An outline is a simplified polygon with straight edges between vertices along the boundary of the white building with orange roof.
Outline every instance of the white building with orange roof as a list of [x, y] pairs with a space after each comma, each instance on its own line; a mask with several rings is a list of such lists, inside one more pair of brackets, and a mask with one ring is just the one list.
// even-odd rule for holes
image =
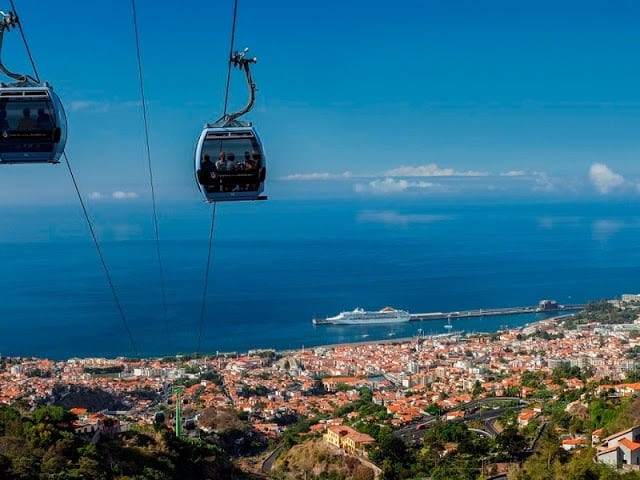
[[567, 451], [571, 451], [577, 448], [583, 448], [587, 446], [587, 438], [577, 437], [579, 438], [566, 438], [562, 440], [562, 448]]
[[452, 411], [447, 413], [445, 417], [445, 420], [450, 421], [463, 420], [465, 416], [465, 412], [461, 410], [455, 410], [457, 411]]
[[591, 436], [592, 445], [599, 443], [604, 430], [601, 428], [599, 429], [597, 429], [592, 432], [592, 438]]
[[535, 418], [538, 414], [538, 413], [533, 410], [527, 410], [529, 409], [525, 410], [524, 410], [518, 414], [517, 419], [518, 425], [523, 426], [527, 426], [531, 420]]
[[640, 465], [640, 424], [629, 429], [619, 432], [604, 439], [603, 444], [597, 448], [596, 459], [598, 462], [616, 466], [629, 465]]

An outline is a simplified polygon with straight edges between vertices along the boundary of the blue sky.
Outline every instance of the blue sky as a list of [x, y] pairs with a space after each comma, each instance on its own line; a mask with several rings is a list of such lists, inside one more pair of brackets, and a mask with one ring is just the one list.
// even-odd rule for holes
[[[259, 89], [255, 109], [247, 118], [256, 123], [267, 149], [269, 169], [266, 193], [275, 198], [311, 193], [318, 196], [481, 195], [640, 196], [640, 84], [640, 31], [637, 27], [640, 5], [633, 1], [581, 2], [417, 1], [380, 2], [371, 0], [310, 2], [240, 0], [235, 46], [248, 46], [259, 61], [252, 71]], [[52, 83], [65, 104], [69, 121], [67, 152], [82, 191], [89, 201], [121, 200], [126, 202], [149, 197], [149, 187], [130, 1], [100, 2], [73, 1], [29, 3], [15, 0], [41, 77]], [[200, 201], [192, 170], [194, 145], [204, 122], [216, 119], [222, 111], [233, 0], [174, 2], [138, 0], [137, 4], [154, 176], [158, 198]], [[0, 203], [54, 202], [74, 202], [74, 193], [65, 165], [4, 166], [0, 178]], [[27, 58], [16, 31], [5, 36], [2, 58], [10, 69], [28, 71]], [[234, 71], [231, 107], [245, 105], [246, 89], [242, 75]]]

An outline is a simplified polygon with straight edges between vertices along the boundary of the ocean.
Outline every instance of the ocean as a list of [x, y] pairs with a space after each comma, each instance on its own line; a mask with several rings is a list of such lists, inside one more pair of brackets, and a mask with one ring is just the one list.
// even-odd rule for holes
[[[166, 318], [164, 314], [150, 204], [142, 200], [89, 203], [89, 211], [125, 317], [122, 321], [79, 206], [7, 207], [0, 215], [0, 354], [57, 358], [98, 356], [163, 356], [197, 351], [204, 353], [243, 351], [256, 348], [293, 349], [328, 344], [412, 337], [421, 330], [426, 334], [445, 333], [445, 321], [411, 322], [399, 325], [353, 326], [312, 326], [311, 317], [332, 315], [359, 307], [376, 310], [388, 305], [414, 313], [534, 305], [541, 299], [553, 299], [562, 304], [573, 304], [638, 292], [640, 217], [636, 204], [623, 201], [592, 202], [584, 201], [563, 202], [442, 200], [409, 198], [401, 201], [374, 197], [365, 200], [277, 199], [254, 203], [218, 204], [204, 317], [200, 331], [211, 206], [190, 202], [159, 203], [158, 208], [161, 256], [165, 281]], [[542, 316], [532, 314], [452, 320], [453, 330], [487, 332], [535, 321]]]

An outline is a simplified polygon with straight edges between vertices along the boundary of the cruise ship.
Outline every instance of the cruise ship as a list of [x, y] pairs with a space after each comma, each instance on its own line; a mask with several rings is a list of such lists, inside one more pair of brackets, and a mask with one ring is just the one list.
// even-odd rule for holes
[[399, 323], [407, 322], [411, 319], [409, 312], [402, 310], [397, 310], [391, 307], [386, 307], [378, 311], [366, 311], [360, 307], [352, 311], [342, 312], [334, 317], [327, 317], [323, 319], [313, 318], [313, 324], [329, 324], [352, 325], [382, 324]]

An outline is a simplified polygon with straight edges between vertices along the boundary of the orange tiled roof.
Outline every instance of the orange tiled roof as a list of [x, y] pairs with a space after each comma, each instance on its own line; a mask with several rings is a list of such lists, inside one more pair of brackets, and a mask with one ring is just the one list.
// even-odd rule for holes
[[634, 442], [626, 438], [622, 438], [618, 443], [628, 448], [629, 450], [634, 451], [638, 449], [640, 449], [640, 443]]
[[586, 444], [586, 439], [582, 438], [571, 438], [567, 439], [564, 439], [562, 442], [563, 445], [582, 445]]

